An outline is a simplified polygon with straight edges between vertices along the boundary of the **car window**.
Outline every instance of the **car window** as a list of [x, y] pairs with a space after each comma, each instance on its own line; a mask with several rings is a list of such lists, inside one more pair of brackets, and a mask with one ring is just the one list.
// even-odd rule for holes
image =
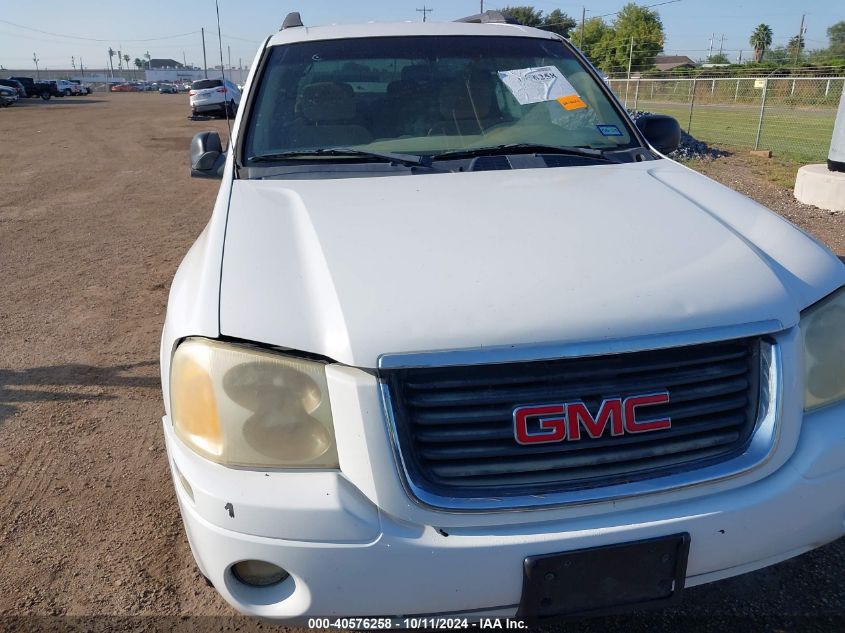
[[206, 79], [193, 82], [191, 87], [195, 90], [207, 89], [219, 87], [223, 85], [220, 80], [213, 80]]
[[483, 36], [394, 37], [304, 42], [274, 47], [266, 64], [246, 132], [245, 157], [291, 151], [351, 146], [363, 150], [432, 154], [505, 144], [538, 144], [619, 149], [635, 145], [630, 129], [594, 78], [562, 42], [553, 39]]

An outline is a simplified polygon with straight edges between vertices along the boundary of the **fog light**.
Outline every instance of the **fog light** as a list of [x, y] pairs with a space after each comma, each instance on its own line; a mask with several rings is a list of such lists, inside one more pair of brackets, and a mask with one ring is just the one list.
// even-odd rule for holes
[[235, 577], [244, 584], [257, 587], [264, 587], [276, 584], [281, 582], [289, 576], [288, 572], [276, 565], [264, 561], [252, 560], [248, 560], [237, 563], [232, 567], [232, 571]]

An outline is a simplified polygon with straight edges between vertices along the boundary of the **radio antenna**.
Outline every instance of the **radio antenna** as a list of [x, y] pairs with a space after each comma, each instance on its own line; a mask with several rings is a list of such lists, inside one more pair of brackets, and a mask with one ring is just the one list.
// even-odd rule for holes
[[234, 104], [234, 99], [230, 102], [228, 100], [228, 87], [226, 84], [225, 68], [223, 60], [222, 38], [220, 22], [219, 4], [219, 0], [215, 0], [217, 22], [218, 38], [220, 58], [220, 64], [223, 82], [224, 92], [224, 108], [229, 136], [228, 143], [231, 148], [232, 136], [232, 131], [230, 117], [230, 103]]

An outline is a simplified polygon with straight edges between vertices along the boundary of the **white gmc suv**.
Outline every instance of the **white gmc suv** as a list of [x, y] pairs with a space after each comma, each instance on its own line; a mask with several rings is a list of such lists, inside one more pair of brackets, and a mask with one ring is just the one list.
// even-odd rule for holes
[[307, 28], [294, 13], [257, 54], [226, 152], [215, 132], [196, 135], [192, 147], [192, 175], [223, 179], [210, 221], [185, 258], [173, 280], [161, 348], [165, 440], [185, 527], [198, 567], [229, 603], [246, 614], [326, 626], [332, 616], [390, 618], [393, 625], [430, 625], [434, 616], [542, 618], [671, 603], [688, 587], [771, 565], [838, 538], [845, 527], [845, 266], [819, 243], [762, 206], [664, 157], [678, 143], [679, 125], [670, 117], [643, 117], [635, 125], [583, 56], [566, 40], [489, 13], [453, 23], [343, 25]]

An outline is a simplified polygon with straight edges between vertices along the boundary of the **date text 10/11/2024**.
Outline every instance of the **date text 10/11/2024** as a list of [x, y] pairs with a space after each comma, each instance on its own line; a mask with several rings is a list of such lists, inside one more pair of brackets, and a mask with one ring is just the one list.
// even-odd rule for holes
[[308, 628], [325, 629], [329, 628], [346, 629], [381, 630], [394, 629], [436, 629], [443, 630], [452, 629], [507, 630], [522, 630], [530, 628], [525, 621], [513, 619], [491, 618], [484, 618], [477, 621], [470, 621], [466, 618], [415, 617], [411, 618], [312, 618], [308, 620]]

